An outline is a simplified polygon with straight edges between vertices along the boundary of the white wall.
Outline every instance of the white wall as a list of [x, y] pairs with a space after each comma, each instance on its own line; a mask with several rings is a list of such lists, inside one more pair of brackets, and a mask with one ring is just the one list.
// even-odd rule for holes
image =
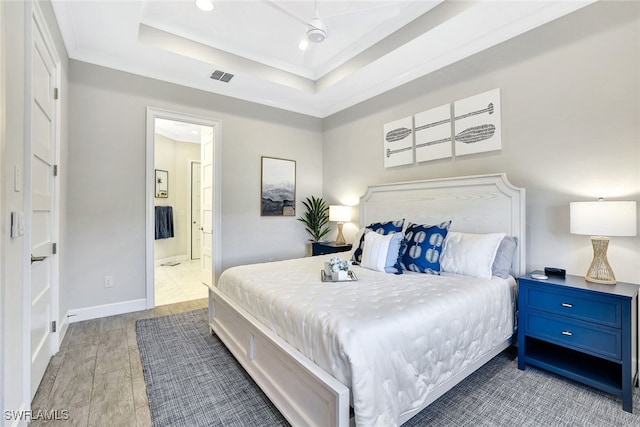
[[169, 178], [168, 198], [155, 198], [153, 203], [157, 206], [172, 206], [174, 223], [174, 238], [154, 240], [154, 260], [163, 260], [178, 257], [184, 257], [188, 256], [189, 234], [191, 225], [189, 216], [191, 200], [190, 187], [190, 160], [200, 161], [200, 145], [198, 144], [174, 140], [159, 134], [155, 134], [155, 169], [167, 170]]
[[[5, 44], [7, 63], [12, 64], [5, 69], [7, 82], [6, 89], [7, 105], [6, 118], [7, 130], [5, 150], [3, 157], [4, 170], [3, 193], [5, 217], [8, 221], [10, 211], [24, 211], [24, 192], [15, 192], [13, 186], [13, 169], [16, 165], [23, 171], [24, 161], [23, 151], [24, 131], [22, 124], [24, 120], [24, 55], [25, 45], [24, 26], [26, 7], [20, 3], [11, 2], [3, 4], [5, 13], [3, 25], [6, 33], [12, 35], [12, 43]], [[4, 304], [5, 327], [3, 331], [5, 351], [4, 373], [5, 377], [5, 409], [20, 409], [25, 403], [24, 374], [25, 365], [30, 358], [24, 354], [24, 346], [22, 332], [24, 276], [24, 247], [26, 243], [23, 238], [9, 238], [7, 232], [5, 236], [4, 295]], [[7, 227], [6, 220], [2, 227]]]
[[[222, 269], [239, 264], [304, 256], [307, 238], [303, 225], [293, 217], [267, 218], [260, 217], [260, 159], [262, 155], [296, 160], [298, 171], [296, 192], [298, 210], [305, 196], [322, 194], [322, 143], [321, 120], [162, 82], [72, 60], [70, 66], [71, 106], [71, 137], [69, 143], [69, 192], [67, 221], [69, 225], [69, 263], [64, 279], [70, 284], [65, 297], [72, 310], [145, 298], [145, 114], [148, 106], [222, 120]], [[106, 275], [114, 276], [114, 288], [105, 289], [102, 281]]]
[[[5, 208], [5, 200], [6, 184], [0, 187], [0, 225], [0, 331], [3, 331], [0, 335], [0, 413], [4, 414], [5, 402], [5, 377], [4, 373], [5, 367], [5, 318], [4, 314], [5, 308], [5, 278], [4, 274], [5, 268], [5, 258], [7, 239], [7, 229], [5, 219], [8, 213]], [[6, 171], [9, 165], [5, 165], [6, 125], [6, 92], [5, 71], [6, 67], [5, 54], [6, 47], [5, 47], [7, 35], [4, 17], [4, 7], [0, 2], [0, 176], [3, 177], [2, 181], [6, 182]]]
[[[323, 181], [324, 194], [330, 202], [348, 203], [363, 194], [369, 184], [506, 171], [510, 180], [527, 191], [527, 263], [529, 270], [552, 266], [566, 268], [569, 273], [584, 275], [592, 258], [589, 236], [569, 235], [568, 212], [569, 202], [603, 197], [614, 199], [640, 200], [640, 2], [600, 2], [514, 39], [330, 117], [324, 120], [324, 158]], [[382, 128], [385, 123], [495, 88], [500, 88], [502, 99], [502, 148], [500, 152], [486, 153], [387, 169], [383, 168]], [[609, 260], [619, 280], [640, 283], [640, 237], [612, 238], [609, 250]], [[349, 224], [348, 232], [352, 237], [355, 225]]]

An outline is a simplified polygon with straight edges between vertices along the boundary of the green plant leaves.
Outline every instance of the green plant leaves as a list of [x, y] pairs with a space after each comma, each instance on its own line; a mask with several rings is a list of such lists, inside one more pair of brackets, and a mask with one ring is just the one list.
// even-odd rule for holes
[[297, 219], [305, 224], [305, 229], [311, 236], [313, 242], [318, 242], [331, 231], [331, 228], [326, 225], [329, 223], [329, 207], [322, 197], [315, 198], [314, 196], [305, 198], [307, 199], [302, 202], [306, 210], [302, 216]]

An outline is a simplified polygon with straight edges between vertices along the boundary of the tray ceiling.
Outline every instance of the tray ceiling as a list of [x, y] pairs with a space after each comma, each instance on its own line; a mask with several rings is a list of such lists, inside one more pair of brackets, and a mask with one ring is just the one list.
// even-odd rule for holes
[[[196, 7], [195, 1], [137, 0], [115, 1], [85, 0], [52, 0], [53, 7], [70, 58], [190, 87], [318, 117], [325, 117], [495, 45], [590, 4], [595, 0], [579, 1], [527, 1], [357, 0], [353, 1], [307, 0], [214, 0], [214, 11], [206, 12]], [[305, 23], [317, 16], [326, 24], [327, 36], [322, 43], [309, 42], [305, 52], [297, 47], [309, 27]], [[221, 79], [215, 80], [209, 77], [216, 71], [228, 74]]]

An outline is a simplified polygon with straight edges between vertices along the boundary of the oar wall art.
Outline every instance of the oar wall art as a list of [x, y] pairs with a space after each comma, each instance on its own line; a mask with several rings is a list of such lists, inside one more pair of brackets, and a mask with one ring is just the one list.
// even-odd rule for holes
[[415, 116], [415, 140], [416, 162], [420, 162], [452, 157], [452, 146], [451, 137], [452, 133], [451, 120], [451, 107], [449, 103], [417, 114]]
[[459, 156], [497, 150], [501, 150], [501, 120], [500, 97], [500, 89], [496, 89], [454, 102], [454, 117], [455, 155]]
[[415, 154], [415, 162], [422, 162], [501, 149], [501, 124], [500, 89], [495, 89], [454, 102], [453, 105], [447, 104], [418, 113], [413, 117], [407, 117], [384, 125], [384, 164], [386, 168], [413, 163]]
[[413, 117], [410, 116], [384, 125], [384, 165], [386, 168], [414, 163], [413, 146], [414, 148], [413, 133]]

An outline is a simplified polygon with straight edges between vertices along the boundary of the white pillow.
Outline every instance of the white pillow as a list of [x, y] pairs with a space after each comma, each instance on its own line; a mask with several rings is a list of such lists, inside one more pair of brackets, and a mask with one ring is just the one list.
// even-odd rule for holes
[[371, 269], [376, 271], [385, 272], [386, 263], [390, 244], [394, 234], [384, 235], [374, 232], [367, 232], [364, 238], [363, 253], [362, 255], [361, 266], [365, 268]]
[[442, 271], [489, 279], [492, 277], [492, 266], [500, 243], [505, 236], [505, 233], [496, 233], [478, 234], [449, 231], [444, 243], [443, 251], [440, 263]]

